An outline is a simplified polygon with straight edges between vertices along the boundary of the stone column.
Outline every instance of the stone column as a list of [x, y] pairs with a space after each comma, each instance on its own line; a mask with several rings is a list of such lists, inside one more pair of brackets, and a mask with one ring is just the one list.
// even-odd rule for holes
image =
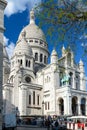
[[26, 115], [27, 107], [26, 109], [26, 104], [27, 100], [26, 102], [27, 95], [27, 92], [26, 87], [22, 86], [19, 88], [19, 108], [20, 116], [25, 116]]
[[72, 81], [73, 85], [72, 83], [72, 88], [76, 89], [74, 88], [76, 88], [75, 76], [75, 72], [73, 72], [73, 76], [72, 79], [73, 77]]
[[86, 112], [85, 113], [87, 117], [87, 100], [86, 98], [86, 103], [85, 110]]
[[2, 87], [3, 75], [2, 77], [3, 69], [3, 40], [4, 26], [4, 11], [7, 3], [5, 2], [7, 1], [1, 0], [0, 1], [0, 130], [2, 130], [2, 108], [3, 104], [2, 93]]
[[66, 110], [68, 110], [67, 105], [67, 96], [64, 96], [64, 115], [67, 115], [68, 111]]
[[72, 100], [71, 95], [69, 95], [68, 100], [69, 103], [67, 104], [69, 105], [68, 108], [68, 115], [72, 115]]
[[81, 115], [81, 101], [79, 97], [78, 100], [78, 115]]
[[26, 115], [26, 97], [27, 99], [26, 91], [27, 91], [25, 87], [22, 87], [22, 115]]

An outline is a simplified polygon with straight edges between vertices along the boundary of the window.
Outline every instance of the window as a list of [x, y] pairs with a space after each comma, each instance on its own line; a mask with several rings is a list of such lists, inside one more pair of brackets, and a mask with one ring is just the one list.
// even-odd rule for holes
[[44, 61], [43, 60], [43, 54], [40, 54], [40, 62]]
[[43, 43], [41, 40], [40, 42], [41, 46]]
[[29, 83], [31, 82], [31, 78], [27, 76], [26, 78], [25, 76], [25, 80], [28, 84]]
[[37, 105], [39, 105], [39, 95], [37, 95]]
[[28, 66], [30, 67], [30, 62], [29, 60]]
[[73, 81], [73, 73], [71, 72], [70, 71], [69, 76], [70, 74], [69, 85], [72, 85]]
[[46, 65], [46, 56], [44, 56], [44, 62]]
[[26, 68], [28, 65], [28, 60], [26, 60]]
[[48, 111], [50, 108], [50, 103], [48, 101]]
[[35, 91], [33, 91], [33, 105], [35, 105]]
[[38, 53], [35, 53], [35, 61], [38, 61]]
[[35, 39], [35, 43], [38, 43], [37, 39], [36, 41]]
[[31, 105], [31, 95], [29, 95], [29, 105]]
[[22, 65], [22, 58], [20, 61], [20, 65]]
[[29, 40], [29, 42], [33, 42], [33, 40]]

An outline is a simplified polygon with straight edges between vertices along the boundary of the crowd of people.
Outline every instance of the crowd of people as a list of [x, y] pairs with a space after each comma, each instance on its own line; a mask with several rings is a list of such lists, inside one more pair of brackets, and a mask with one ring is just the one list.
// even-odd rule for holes
[[31, 118], [29, 118], [25, 120], [20, 120], [20, 118], [17, 122], [17, 124], [21, 124], [32, 125], [38, 125], [40, 127], [46, 127], [47, 129], [48, 130], [66, 130], [65, 120], [63, 117], [62, 119], [57, 117], [55, 118], [51, 118], [51, 116], [47, 116], [49, 117], [41, 117], [35, 118], [37, 117], [33, 118], [35, 117]]
[[43, 126], [48, 128], [46, 129], [48, 130], [66, 130], [66, 124], [64, 118], [63, 120], [56, 118], [58, 119], [46, 118], [44, 121], [44, 123], [42, 123], [42, 128]]

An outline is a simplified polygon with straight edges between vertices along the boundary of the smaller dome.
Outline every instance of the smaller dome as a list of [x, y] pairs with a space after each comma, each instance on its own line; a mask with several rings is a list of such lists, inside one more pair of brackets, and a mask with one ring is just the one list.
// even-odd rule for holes
[[32, 50], [28, 43], [27, 43], [25, 39], [26, 33], [24, 30], [21, 34], [22, 38], [17, 44], [14, 50], [14, 55], [17, 54], [18, 55], [25, 54], [29, 56], [32, 56]]
[[55, 49], [54, 48], [51, 54], [51, 56], [58, 56], [57, 53]]

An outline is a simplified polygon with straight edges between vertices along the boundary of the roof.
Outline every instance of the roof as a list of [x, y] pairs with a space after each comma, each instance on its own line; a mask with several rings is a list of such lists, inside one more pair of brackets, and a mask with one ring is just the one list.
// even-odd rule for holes
[[21, 33], [24, 31], [26, 31], [26, 39], [30, 39], [34, 38], [35, 39], [39, 39], [45, 42], [46, 42], [46, 40], [45, 36], [43, 32], [35, 23], [35, 21], [34, 10], [31, 10], [30, 13], [30, 23], [25, 27], [24, 27], [19, 36], [18, 41], [21, 40]]
[[25, 37], [26, 33], [25, 35], [26, 32], [22, 32], [22, 34], [21, 32], [22, 38], [17, 44], [14, 51], [14, 56], [15, 54], [20, 55], [25, 54], [29, 56], [32, 56], [33, 52], [32, 54], [32, 50], [28, 43], [26, 41]]

